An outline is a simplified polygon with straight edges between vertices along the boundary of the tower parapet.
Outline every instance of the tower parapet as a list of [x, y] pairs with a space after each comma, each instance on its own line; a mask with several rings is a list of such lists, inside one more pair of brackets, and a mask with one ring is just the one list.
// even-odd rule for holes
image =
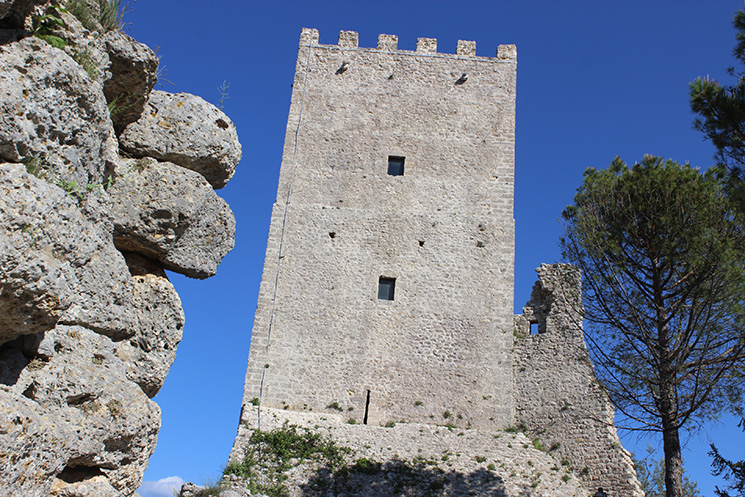
[[[319, 34], [318, 29], [302, 28], [300, 46], [321, 46], [329, 48], [334, 47], [345, 49], [376, 50], [380, 51], [408, 53], [413, 55], [432, 54], [476, 57], [476, 41], [458, 40], [455, 54], [442, 53], [437, 51], [438, 43], [436, 38], [418, 38], [416, 51], [398, 50], [398, 39], [397, 35], [379, 34], [377, 47], [373, 48], [359, 47], [359, 37], [357, 32], [340, 30], [338, 45], [319, 45]], [[498, 45], [496, 57], [500, 59], [516, 61], [517, 57], [516, 46], [512, 44]]]

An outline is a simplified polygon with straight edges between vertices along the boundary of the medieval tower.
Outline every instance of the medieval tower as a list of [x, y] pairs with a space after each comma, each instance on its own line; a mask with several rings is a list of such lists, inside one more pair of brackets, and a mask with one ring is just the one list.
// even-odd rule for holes
[[500, 46], [497, 58], [476, 57], [475, 43], [460, 41], [456, 55], [436, 53], [436, 39], [419, 39], [416, 52], [397, 50], [397, 37], [381, 34], [377, 49], [358, 48], [357, 32], [341, 32], [338, 45], [318, 45], [318, 31], [305, 29], [301, 37], [277, 196], [273, 211], [259, 299], [252, 336], [244, 402], [259, 398], [263, 406], [318, 411], [337, 404], [360, 423], [378, 424], [393, 420], [427, 421], [429, 413], [450, 410], [463, 425], [500, 427], [512, 423], [512, 365], [507, 354], [512, 340], [514, 235], [513, 201], [516, 64], [515, 46]]
[[[523, 457], [492, 451], [498, 430], [519, 424], [553, 442], [582, 471], [584, 484], [611, 487], [626, 495], [640, 495], [631, 464], [613, 429], [613, 412], [593, 378], [582, 335], [578, 306], [567, 302], [578, 298], [579, 273], [560, 267], [541, 267], [540, 280], [523, 316], [513, 317], [515, 229], [513, 212], [516, 80], [516, 46], [500, 44], [494, 57], [477, 56], [475, 42], [458, 41], [456, 54], [439, 53], [436, 39], [419, 38], [416, 51], [399, 50], [397, 36], [380, 35], [376, 48], [359, 48], [357, 32], [341, 31], [337, 45], [319, 45], [318, 30], [302, 29], [276, 201], [273, 207], [263, 272], [252, 335], [239, 432], [230, 460], [241, 459], [251, 429], [262, 429], [262, 412], [277, 418], [288, 415], [316, 427], [336, 416], [337, 426], [328, 429], [369, 449], [374, 440], [401, 453], [421, 454], [460, 444], [468, 461], [471, 447], [517, 465]], [[380, 427], [403, 422], [416, 427], [405, 443]], [[574, 495], [570, 488], [557, 492], [568, 480], [557, 473], [551, 495]], [[438, 424], [465, 431], [440, 433]], [[530, 323], [537, 323], [540, 335], [530, 335]], [[576, 423], [592, 410], [593, 420]]]

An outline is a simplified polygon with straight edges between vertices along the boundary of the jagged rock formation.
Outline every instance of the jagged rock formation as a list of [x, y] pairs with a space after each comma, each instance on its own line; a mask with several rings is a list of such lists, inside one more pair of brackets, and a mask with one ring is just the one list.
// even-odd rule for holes
[[[98, 1], [77, 2], [79, 9], [58, 10], [58, 1], [0, 0], [0, 469], [0, 496], [134, 496], [155, 445], [160, 424], [160, 408], [150, 400], [160, 389], [174, 359], [185, 321], [180, 301], [163, 268], [201, 279], [215, 274], [217, 266], [234, 244], [235, 222], [230, 208], [213, 190], [229, 181], [242, 153], [233, 124], [222, 112], [194, 96], [151, 92], [156, 81], [157, 57], [150, 49], [115, 29], [108, 31], [96, 20]], [[177, 153], [159, 155], [156, 149], [179, 150], [183, 143], [147, 129], [159, 123], [141, 118], [145, 109], [152, 109], [164, 99], [199, 103], [169, 110], [168, 119], [178, 127], [179, 140], [203, 144], [186, 157]], [[128, 141], [126, 157], [121, 156], [118, 135], [157, 135], [157, 147], [151, 150]], [[46, 30], [39, 30], [39, 20], [46, 14], [60, 20]], [[181, 125], [196, 120], [199, 126]]]

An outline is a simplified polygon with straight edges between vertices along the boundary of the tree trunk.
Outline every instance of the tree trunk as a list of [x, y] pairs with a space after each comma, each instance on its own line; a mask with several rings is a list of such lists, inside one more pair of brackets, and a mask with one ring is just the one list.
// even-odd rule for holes
[[673, 360], [670, 349], [670, 331], [668, 327], [668, 310], [665, 304], [664, 291], [661, 281], [660, 259], [655, 257], [655, 265], [652, 277], [654, 301], [657, 311], [657, 345], [660, 359], [659, 368], [659, 396], [658, 407], [662, 425], [663, 445], [665, 464], [665, 481], [666, 497], [683, 497], [682, 476], [683, 472], [681, 450], [677, 422], [678, 406], [677, 402], [676, 387], [674, 381], [676, 373], [672, 366]]
[[683, 472], [681, 450], [678, 429], [676, 425], [676, 408], [674, 400], [674, 391], [671, 385], [667, 382], [663, 381], [663, 388], [661, 388], [661, 409], [663, 433], [663, 445], [665, 464], [665, 481], [666, 497], [683, 497], [683, 487], [682, 480]]

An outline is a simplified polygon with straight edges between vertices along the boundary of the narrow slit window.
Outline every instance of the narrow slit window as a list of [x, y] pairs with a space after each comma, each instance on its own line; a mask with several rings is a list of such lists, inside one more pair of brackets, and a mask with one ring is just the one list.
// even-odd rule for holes
[[383, 300], [387, 300], [391, 301], [394, 300], [395, 284], [395, 278], [383, 277], [381, 276], [379, 280], [378, 299]]
[[388, 175], [393, 175], [395, 176], [400, 175], [404, 175], [404, 168], [405, 158], [398, 156], [388, 156]]
[[370, 399], [370, 390], [366, 390], [366, 400], [364, 414], [363, 420], [363, 424], [367, 425], [368, 423], [368, 418]]

